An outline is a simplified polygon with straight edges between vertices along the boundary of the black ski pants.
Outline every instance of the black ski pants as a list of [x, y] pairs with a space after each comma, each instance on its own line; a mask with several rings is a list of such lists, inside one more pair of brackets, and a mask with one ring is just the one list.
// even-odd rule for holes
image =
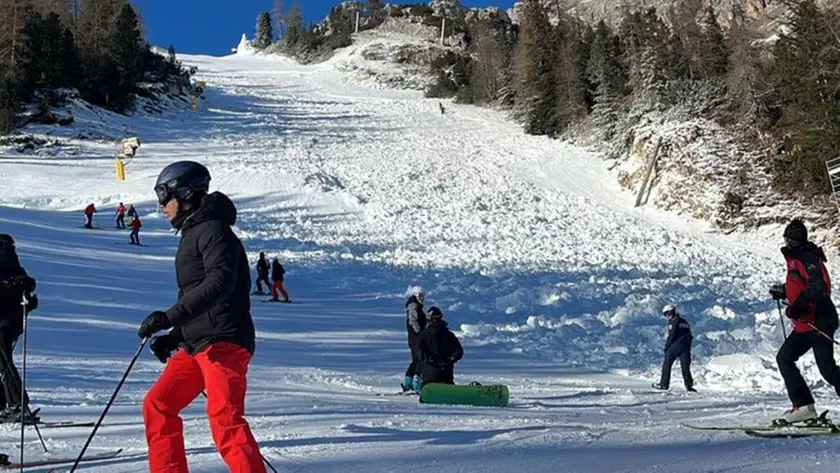
[[125, 229], [126, 227], [124, 220], [124, 215], [120, 215], [118, 214], [116, 218], [116, 227], [119, 229]]
[[130, 243], [139, 245], [140, 244], [139, 237], [139, 229], [137, 228], [132, 228], [131, 232], [130, 233]]
[[268, 274], [263, 274], [258, 276], [256, 280], [257, 290], [259, 292], [264, 292], [262, 288], [262, 283], [264, 282], [266, 286], [266, 288], [270, 290], [272, 286], [271, 282], [269, 281]]
[[419, 353], [417, 348], [419, 343], [419, 336], [417, 335], [412, 336], [411, 332], [408, 339], [408, 343], [410, 350], [411, 358], [411, 362], [408, 367], [405, 373], [405, 377], [412, 377], [416, 375], [420, 376], [421, 361], [419, 358]]
[[[20, 334], [19, 332], [6, 329], [0, 329], [0, 407], [15, 406], [21, 406], [20, 398], [21, 382], [20, 374], [14, 364], [13, 355], [14, 347]], [[25, 392], [25, 399], [28, 405], [28, 396]]]
[[680, 360], [683, 380], [687, 389], [693, 387], [694, 382], [690, 371], [691, 355], [691, 340], [681, 340], [673, 343], [665, 352], [665, 356], [663, 364], [660, 382], [660, 386], [667, 389], [670, 383], [671, 373], [673, 363], [678, 359]]
[[[776, 358], [781, 375], [783, 377], [788, 394], [793, 406], [798, 407], [814, 403], [814, 399], [808, 386], [796, 365], [797, 360], [811, 349], [822, 377], [840, 394], [840, 371], [834, 359], [833, 342], [814, 331], [807, 332], [792, 332], [787, 338], [781, 347]], [[835, 321], [819, 328], [832, 338], [837, 329], [837, 322]]]

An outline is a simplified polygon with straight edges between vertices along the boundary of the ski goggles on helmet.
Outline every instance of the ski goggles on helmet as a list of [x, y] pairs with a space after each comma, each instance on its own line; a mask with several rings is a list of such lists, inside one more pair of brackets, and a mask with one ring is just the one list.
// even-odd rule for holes
[[154, 188], [157, 198], [158, 202], [160, 206], [164, 206], [168, 203], [171, 198], [175, 196], [176, 190], [177, 192], [178, 183], [177, 179], [173, 179], [167, 182], [159, 184]]

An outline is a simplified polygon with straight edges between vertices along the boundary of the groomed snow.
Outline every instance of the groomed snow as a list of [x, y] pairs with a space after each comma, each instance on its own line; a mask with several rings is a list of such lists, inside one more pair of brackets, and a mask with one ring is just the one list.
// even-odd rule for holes
[[[177, 239], [154, 207], [152, 186], [159, 169], [173, 160], [192, 159], [205, 163], [214, 175], [212, 187], [233, 197], [240, 211], [237, 229], [254, 261], [260, 251], [279, 256], [289, 270], [287, 288], [300, 305], [253, 304], [260, 340], [249, 378], [248, 417], [265, 454], [281, 471], [348, 472], [438, 471], [645, 472], [650, 470], [780, 472], [795, 469], [834, 472], [840, 456], [831, 440], [758, 441], [738, 435], [687, 430], [678, 423], [754, 423], [776, 416], [788, 405], [773, 357], [782, 337], [777, 311], [767, 296], [768, 285], [784, 277], [778, 228], [751, 235], [716, 235], [699, 222], [632, 207], [635, 196], [622, 190], [600, 157], [554, 140], [528, 136], [498, 112], [445, 102], [446, 114], [419, 92], [377, 89], [347, 80], [348, 61], [363, 61], [352, 47], [325, 64], [303, 67], [283, 58], [248, 55], [222, 57], [182, 56], [208, 85], [200, 111], [129, 118], [88, 113], [69, 129], [31, 128], [62, 139], [62, 145], [27, 154], [0, 147], [0, 231], [15, 235], [25, 267], [39, 280], [40, 309], [30, 318], [28, 372], [31, 397], [45, 420], [96, 420], [137, 346], [136, 327], [149, 311], [168, 307], [176, 295], [172, 262]], [[426, 406], [408, 398], [375, 396], [376, 392], [395, 392], [407, 362], [402, 295], [411, 284], [422, 284], [465, 343], [466, 355], [455, 371], [458, 382], [507, 383], [513, 395], [508, 409]], [[127, 448], [125, 457], [84, 467], [90, 472], [137, 472], [146, 469], [140, 403], [162, 366], [145, 352], [91, 446], [91, 452], [115, 446]], [[649, 389], [658, 374], [666, 328], [658, 310], [666, 303], [674, 303], [694, 325], [696, 395], [685, 395], [676, 365], [669, 394]], [[212, 445], [200, 398], [184, 413], [191, 472], [226, 472]], [[142, 247], [128, 246], [126, 233], [112, 229], [114, 209], [119, 201], [136, 204], [143, 220]], [[143, 144], [123, 183], [114, 180], [115, 139], [138, 133]], [[43, 429], [52, 455], [77, 454], [90, 429]], [[807, 355], [804, 369], [824, 409], [840, 407]], [[94, 221], [103, 230], [83, 231], [81, 209], [91, 201], [101, 210]], [[15, 455], [16, 430], [0, 427], [0, 450]], [[27, 456], [43, 456], [33, 431], [27, 435]], [[93, 130], [108, 139], [96, 142], [74, 139]]]

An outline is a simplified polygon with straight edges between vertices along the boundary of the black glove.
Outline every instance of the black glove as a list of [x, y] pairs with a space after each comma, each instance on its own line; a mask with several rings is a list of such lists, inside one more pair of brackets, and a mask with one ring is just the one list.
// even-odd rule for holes
[[787, 306], [784, 311], [786, 317], [792, 320], [798, 320], [799, 316], [799, 315], [796, 310], [794, 310], [792, 306]]
[[166, 363], [172, 352], [178, 350], [181, 340], [177, 335], [170, 334], [154, 337], [150, 344], [150, 350], [162, 363]]
[[154, 311], [143, 320], [138, 331], [138, 338], [145, 339], [157, 332], [171, 328], [172, 326], [168, 318], [164, 312], [160, 311]]
[[30, 292], [34, 291], [36, 287], [36, 283], [35, 279], [29, 276], [15, 276], [6, 281], [3, 281], [2, 285], [10, 289], [21, 290], [21, 291]]
[[38, 308], [39, 300], [37, 295], [33, 294], [29, 295], [27, 295], [27, 299], [28, 303], [26, 306], [26, 310], [27, 314], [37, 309]]
[[774, 300], [782, 300], [786, 299], [786, 289], [784, 284], [776, 284], [770, 287], [769, 291], [771, 295]]

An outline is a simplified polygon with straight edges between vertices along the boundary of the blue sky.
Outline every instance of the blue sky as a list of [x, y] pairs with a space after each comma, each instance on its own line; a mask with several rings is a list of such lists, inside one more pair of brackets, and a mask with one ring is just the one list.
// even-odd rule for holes
[[[274, 0], [133, 0], [133, 4], [140, 8], [145, 20], [149, 41], [164, 48], [174, 43], [177, 51], [188, 53], [198, 53], [216, 55], [228, 54], [231, 48], [237, 44], [242, 33], [247, 33], [249, 37], [253, 37], [257, 14], [262, 11], [270, 11]], [[341, 0], [298, 0], [307, 21], [318, 21], [324, 18], [331, 8], [338, 4]], [[508, 8], [513, 4], [513, 0], [461, 0], [462, 4], [469, 7], [493, 5]], [[402, 0], [390, 3], [414, 3], [409, 0]], [[291, 0], [286, 0], [286, 4], [291, 4]]]

